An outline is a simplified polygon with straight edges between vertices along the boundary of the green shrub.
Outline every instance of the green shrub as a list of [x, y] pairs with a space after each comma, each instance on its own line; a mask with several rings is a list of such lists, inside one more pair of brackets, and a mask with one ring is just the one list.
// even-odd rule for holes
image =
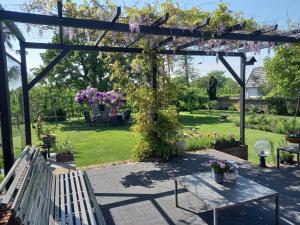
[[[246, 118], [246, 127], [260, 130], [285, 134], [296, 129], [297, 129], [296, 124], [296, 120], [293, 118], [287, 118], [280, 116], [265, 114], [253, 114]], [[236, 125], [239, 126], [239, 121], [236, 121]]]
[[267, 108], [268, 112], [273, 114], [280, 115], [287, 115], [288, 113], [287, 104], [287, 100], [286, 98], [278, 97], [269, 97], [265, 99], [267, 104]]
[[175, 144], [179, 139], [179, 131], [180, 125], [177, 119], [177, 115], [176, 111], [172, 109], [157, 112], [157, 119], [153, 121], [152, 119], [152, 115], [146, 112], [139, 112], [135, 114], [135, 124], [132, 129], [137, 133], [138, 133], [140, 138], [137, 144], [133, 150], [133, 159], [138, 161], [143, 160], [154, 158], [160, 159], [162, 161], [166, 161], [173, 157], [177, 156], [182, 155], [182, 152], [178, 152], [178, 148], [176, 148]]
[[[61, 109], [57, 109], [56, 112], [57, 121], [66, 121], [66, 119], [67, 115], [65, 110], [60, 108]], [[55, 115], [54, 111], [49, 111], [43, 116], [43, 120], [48, 122], [52, 122], [56, 121]]]
[[187, 150], [190, 151], [202, 149], [206, 148], [211, 147], [214, 140], [213, 139], [213, 138], [204, 137], [200, 138], [192, 137], [186, 139]]

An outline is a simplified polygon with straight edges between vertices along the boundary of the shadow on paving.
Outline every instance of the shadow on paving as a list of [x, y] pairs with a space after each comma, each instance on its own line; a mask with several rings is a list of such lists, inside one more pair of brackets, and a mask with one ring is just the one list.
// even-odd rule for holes
[[[179, 186], [179, 203], [180, 207], [176, 208], [174, 202], [174, 185], [173, 178], [179, 176], [192, 174], [206, 171], [210, 171], [208, 161], [215, 158], [226, 159], [233, 159], [231, 156], [211, 150], [198, 154], [187, 154], [186, 158], [174, 160], [166, 164], [152, 163], [142, 163], [122, 165], [99, 169], [89, 170], [88, 173], [94, 189], [97, 200], [108, 224], [117, 225], [141, 225], [156, 224], [160, 225], [167, 224], [197, 224], [201, 225], [208, 224], [213, 224], [213, 213], [209, 208], [182, 187]], [[300, 224], [300, 171], [297, 167], [283, 168], [279, 170], [275, 169], [260, 169], [246, 162], [240, 160], [240, 174], [265, 186], [273, 189], [280, 193], [280, 225]], [[219, 225], [271, 225], [275, 224], [274, 198], [240, 206], [219, 211]]]

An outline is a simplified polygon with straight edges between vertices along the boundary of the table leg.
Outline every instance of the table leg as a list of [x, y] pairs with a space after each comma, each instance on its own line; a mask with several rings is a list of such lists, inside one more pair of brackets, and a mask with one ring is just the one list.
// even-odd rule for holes
[[279, 197], [278, 194], [275, 198], [275, 225], [279, 225]]
[[217, 209], [215, 209], [213, 210], [214, 218], [214, 223], [212, 224], [217, 225], [218, 225], [218, 214]]
[[175, 181], [175, 192], [174, 190], [175, 198], [175, 206], [178, 207], [178, 184], [176, 179]]
[[277, 149], [277, 169], [279, 169], [280, 163], [280, 156], [279, 151], [281, 150]]

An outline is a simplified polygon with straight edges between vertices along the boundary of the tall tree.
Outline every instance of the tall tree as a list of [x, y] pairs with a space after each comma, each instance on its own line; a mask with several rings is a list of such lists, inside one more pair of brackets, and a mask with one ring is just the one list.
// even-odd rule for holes
[[264, 69], [266, 74], [266, 78], [267, 82], [265, 87], [271, 96], [280, 96], [295, 97], [296, 95], [300, 96], [300, 61], [299, 57], [300, 53], [300, 44], [293, 44], [287, 47], [285, 46], [275, 48], [275, 54], [273, 58], [266, 58], [264, 62]]

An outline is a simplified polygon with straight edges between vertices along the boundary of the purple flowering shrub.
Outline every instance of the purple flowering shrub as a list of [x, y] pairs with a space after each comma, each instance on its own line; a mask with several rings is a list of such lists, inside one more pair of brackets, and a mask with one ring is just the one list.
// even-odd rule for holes
[[75, 101], [80, 104], [86, 104], [90, 106], [94, 105], [95, 104], [105, 104], [110, 107], [114, 110], [116, 111], [122, 107], [126, 100], [126, 95], [123, 93], [114, 91], [102, 92], [90, 86], [86, 87], [88, 88], [79, 91], [75, 96]]

